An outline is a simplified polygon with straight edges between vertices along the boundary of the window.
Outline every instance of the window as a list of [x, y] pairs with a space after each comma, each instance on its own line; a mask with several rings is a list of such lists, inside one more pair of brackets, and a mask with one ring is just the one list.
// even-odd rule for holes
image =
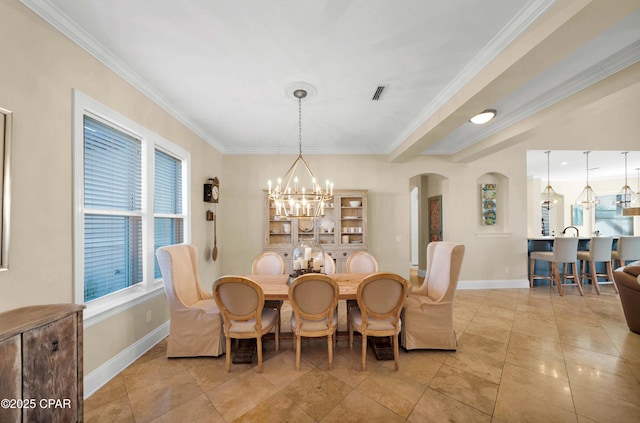
[[74, 92], [74, 150], [75, 258], [75, 303], [86, 303], [88, 317], [141, 298], [161, 288], [159, 280], [161, 276], [154, 251], [161, 246], [186, 242], [188, 237], [188, 208], [186, 198], [190, 155], [186, 151], [80, 93]]
[[595, 229], [601, 236], [612, 236], [633, 235], [633, 217], [627, 217], [622, 215], [622, 208], [618, 202], [622, 199], [620, 195], [604, 195], [602, 196], [596, 196], [599, 202], [595, 208]]

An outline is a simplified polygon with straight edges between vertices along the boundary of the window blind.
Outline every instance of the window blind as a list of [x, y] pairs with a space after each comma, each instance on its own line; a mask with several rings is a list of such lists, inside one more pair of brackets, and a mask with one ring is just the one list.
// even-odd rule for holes
[[140, 140], [126, 133], [89, 116], [84, 116], [84, 124], [84, 285], [85, 301], [89, 301], [139, 283], [143, 281], [142, 262], [142, 219], [140, 215], [142, 207], [142, 157]]
[[[182, 216], [182, 161], [157, 149], [155, 153], [154, 174], [154, 211], [156, 215], [154, 219], [154, 251], [159, 247], [181, 243], [184, 239], [184, 220]], [[161, 274], [157, 259], [154, 259], [154, 278], [161, 278]]]

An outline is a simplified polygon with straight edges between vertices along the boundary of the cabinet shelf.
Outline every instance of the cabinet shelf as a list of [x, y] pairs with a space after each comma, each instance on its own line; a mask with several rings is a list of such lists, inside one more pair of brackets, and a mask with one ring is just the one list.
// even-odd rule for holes
[[[321, 244], [325, 252], [336, 260], [336, 272], [346, 272], [346, 260], [352, 252], [362, 250], [367, 250], [367, 190], [335, 190], [333, 203], [324, 207], [324, 216], [313, 218], [313, 224], [309, 225], [308, 219], [301, 223], [301, 219], [291, 218], [275, 218], [275, 208], [265, 191], [264, 236], [263, 251], [277, 251], [285, 261], [287, 273], [292, 272], [292, 253], [295, 246], [300, 240], [306, 240], [314, 238]], [[354, 207], [350, 206], [351, 201], [360, 201], [360, 206]], [[290, 225], [290, 233], [284, 233], [284, 225]], [[342, 242], [342, 237], [347, 234], [350, 242]], [[306, 229], [311, 226], [311, 230], [303, 232], [301, 225]], [[325, 231], [332, 228], [332, 232]]]

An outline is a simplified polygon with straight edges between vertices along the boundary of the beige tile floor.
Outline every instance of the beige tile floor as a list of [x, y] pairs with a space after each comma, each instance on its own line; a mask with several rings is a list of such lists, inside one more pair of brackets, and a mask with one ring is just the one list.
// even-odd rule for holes
[[280, 353], [275, 353], [273, 341], [265, 341], [264, 373], [258, 373], [255, 365], [232, 365], [231, 373], [225, 373], [225, 357], [165, 359], [166, 342], [162, 341], [85, 401], [85, 421], [92, 422], [411, 422], [633, 422], [640, 422], [640, 335], [628, 331], [617, 296], [609, 286], [598, 297], [588, 285], [582, 298], [570, 287], [562, 298], [545, 285], [530, 289], [488, 290], [459, 290], [456, 299], [455, 322], [459, 343], [458, 352], [428, 351], [400, 352], [400, 371], [393, 371], [393, 361], [377, 361], [369, 350], [366, 373], [360, 370], [360, 343], [356, 342], [351, 352], [345, 339], [338, 340], [333, 370], [327, 370], [326, 340], [303, 340], [301, 370], [295, 371], [295, 356], [291, 340], [282, 340]]

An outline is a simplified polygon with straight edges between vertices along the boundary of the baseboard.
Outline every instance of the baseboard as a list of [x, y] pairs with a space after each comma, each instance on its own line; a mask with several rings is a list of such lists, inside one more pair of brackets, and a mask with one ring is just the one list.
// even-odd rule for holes
[[469, 289], [494, 289], [529, 288], [529, 283], [528, 279], [516, 279], [512, 280], [479, 280], [459, 281], [457, 288], [461, 290]]
[[169, 334], [169, 321], [167, 321], [127, 348], [89, 374], [84, 377], [84, 399], [89, 397], [108, 382], [159, 342]]

